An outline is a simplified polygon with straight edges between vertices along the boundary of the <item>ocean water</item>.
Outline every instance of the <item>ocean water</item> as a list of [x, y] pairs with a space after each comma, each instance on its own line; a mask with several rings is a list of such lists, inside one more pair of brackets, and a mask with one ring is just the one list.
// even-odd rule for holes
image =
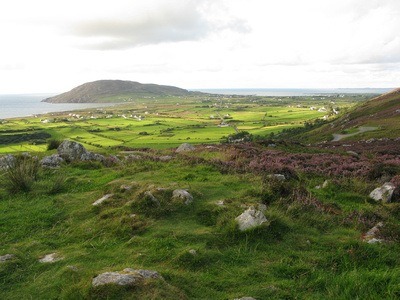
[[72, 104], [68, 103], [56, 104], [41, 102], [44, 99], [54, 95], [52, 94], [24, 94], [18, 95], [15, 94], [11, 95], [0, 95], [0, 119], [30, 116], [38, 114], [75, 110], [83, 109], [88, 108], [94, 108], [110, 106], [115, 104], [94, 103], [90, 103]]
[[253, 89], [198, 89], [197, 91], [208, 93], [223, 94], [246, 95], [269, 96], [283, 96], [304, 96], [315, 95], [338, 94], [382, 94], [390, 91], [395, 88], [348, 88], [326, 89], [287, 89], [255, 88]]

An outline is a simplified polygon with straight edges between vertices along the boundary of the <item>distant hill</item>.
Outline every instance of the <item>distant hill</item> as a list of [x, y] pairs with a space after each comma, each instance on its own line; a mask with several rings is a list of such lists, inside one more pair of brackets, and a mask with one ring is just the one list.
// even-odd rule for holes
[[85, 103], [108, 102], [119, 102], [133, 100], [135, 98], [169, 96], [185, 96], [193, 94], [192, 92], [177, 87], [153, 84], [142, 84], [138, 82], [118, 80], [97, 80], [99, 81], [90, 82], [83, 84], [69, 91], [43, 100], [43, 102], [56, 103]]
[[372, 138], [396, 138], [400, 137], [400, 88], [399, 88], [365, 102], [357, 106], [349, 112], [327, 124], [307, 132], [300, 135], [299, 138], [310, 141], [331, 141], [335, 138], [346, 140], [356, 140]]

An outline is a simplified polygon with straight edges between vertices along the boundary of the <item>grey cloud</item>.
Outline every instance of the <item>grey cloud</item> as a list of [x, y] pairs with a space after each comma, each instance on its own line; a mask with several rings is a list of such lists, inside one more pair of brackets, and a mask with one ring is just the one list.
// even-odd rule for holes
[[249, 29], [243, 20], [231, 19], [227, 22], [220, 24], [215, 21], [208, 20], [205, 13], [199, 10], [194, 1], [188, 1], [182, 6], [160, 7], [151, 12], [146, 12], [140, 15], [119, 18], [94, 20], [80, 23], [73, 27], [71, 34], [83, 39], [82, 48], [102, 50], [125, 49], [144, 45], [157, 44], [167, 42], [175, 42], [200, 40], [215, 31], [219, 31], [227, 29], [243, 33], [249, 31]]

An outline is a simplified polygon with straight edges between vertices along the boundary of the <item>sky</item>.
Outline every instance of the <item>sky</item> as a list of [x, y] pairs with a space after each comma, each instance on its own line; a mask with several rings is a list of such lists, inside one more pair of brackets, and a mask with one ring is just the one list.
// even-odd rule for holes
[[232, 88], [359, 88], [370, 87], [383, 88], [400, 86], [400, 0], [119, 0], [106, 1], [102, 0], [6, 0], [0, 2], [0, 93], [57, 93], [67, 91], [83, 83], [103, 79], [117, 79], [177, 86], [185, 89]]

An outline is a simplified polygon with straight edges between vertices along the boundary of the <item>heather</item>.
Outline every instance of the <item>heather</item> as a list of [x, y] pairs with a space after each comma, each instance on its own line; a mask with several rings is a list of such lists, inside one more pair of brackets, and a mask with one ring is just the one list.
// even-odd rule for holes
[[[265, 173], [279, 173], [286, 169], [291, 169], [304, 174], [339, 178], [342, 177], [349, 177], [368, 178], [372, 176], [381, 177], [387, 173], [386, 175], [395, 175], [400, 168], [400, 146], [397, 140], [386, 140], [383, 146], [380, 141], [370, 142], [363, 141], [353, 145], [344, 144], [339, 144], [332, 146], [321, 146], [309, 147], [295, 143], [293, 144], [286, 142], [277, 148], [266, 147], [261, 144], [251, 144], [251, 143], [221, 147], [219, 148], [225, 155], [224, 159], [212, 160], [212, 163], [227, 171], [256, 173], [260, 174]], [[290, 148], [292, 152], [287, 152], [286, 147]], [[382, 172], [383, 174], [372, 174]]]

